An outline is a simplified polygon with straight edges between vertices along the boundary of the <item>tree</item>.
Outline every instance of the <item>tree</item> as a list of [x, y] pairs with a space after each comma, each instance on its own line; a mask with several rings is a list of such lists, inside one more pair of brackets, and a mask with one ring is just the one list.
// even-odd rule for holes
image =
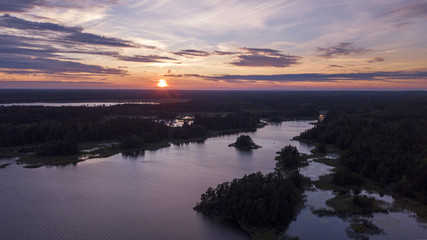
[[289, 145], [282, 148], [280, 152], [276, 152], [280, 155], [275, 158], [278, 161], [277, 164], [279, 168], [295, 168], [305, 164], [305, 160], [301, 157], [299, 152], [296, 147]]
[[247, 135], [242, 135], [238, 137], [235, 143], [228, 145], [244, 150], [248, 150], [260, 148], [261, 146], [258, 145], [254, 143], [251, 137]]

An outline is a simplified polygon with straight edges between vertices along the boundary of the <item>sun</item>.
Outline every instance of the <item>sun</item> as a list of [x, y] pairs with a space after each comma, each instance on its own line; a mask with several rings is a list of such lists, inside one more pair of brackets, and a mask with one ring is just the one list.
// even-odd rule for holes
[[159, 80], [158, 81], [157, 86], [163, 88], [168, 86], [167, 82], [165, 81], [167, 80], [161, 79]]

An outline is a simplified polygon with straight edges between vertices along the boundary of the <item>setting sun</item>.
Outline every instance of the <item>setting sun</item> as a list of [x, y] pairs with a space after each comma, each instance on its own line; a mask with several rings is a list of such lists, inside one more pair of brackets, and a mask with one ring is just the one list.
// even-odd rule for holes
[[166, 81], [167, 80], [161, 79], [157, 81], [159, 82], [158, 83], [157, 86], [163, 88], [163, 87], [167, 87], [168, 85]]

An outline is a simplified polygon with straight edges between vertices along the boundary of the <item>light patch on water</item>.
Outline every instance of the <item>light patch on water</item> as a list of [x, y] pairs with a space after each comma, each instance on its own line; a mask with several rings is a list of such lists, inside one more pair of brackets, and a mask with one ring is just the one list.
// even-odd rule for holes
[[315, 181], [319, 180], [319, 177], [330, 173], [333, 168], [333, 167], [326, 165], [325, 164], [312, 161], [314, 159], [308, 159], [309, 163], [309, 165], [305, 167], [301, 168], [300, 167], [300, 172], [303, 176], [308, 177], [313, 181]]

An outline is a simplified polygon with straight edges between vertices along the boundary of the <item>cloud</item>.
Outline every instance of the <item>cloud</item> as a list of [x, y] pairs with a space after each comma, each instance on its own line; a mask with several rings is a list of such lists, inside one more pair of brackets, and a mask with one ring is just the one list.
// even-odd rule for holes
[[0, 12], [25, 12], [35, 7], [39, 4], [44, 4], [42, 3], [46, 1], [34, 0], [2, 0], [0, 3]]
[[238, 66], [242, 66], [263, 67], [289, 67], [290, 65], [297, 64], [300, 58], [295, 56], [290, 56], [274, 57], [255, 55], [240, 55], [236, 61], [230, 63], [230, 64]]
[[66, 88], [68, 89], [75, 88], [73, 89], [92, 88], [99, 89], [100, 87], [105, 88], [113, 85], [109, 82], [82, 81], [20, 81], [4, 80], [0, 80], [0, 88], [6, 89], [9, 88], [17, 89], [18, 88], [25, 89], [32, 88], [45, 89]]
[[[122, 70], [118, 69], [111, 68], [107, 68], [100, 66], [94, 65], [84, 64], [77, 62], [46, 58], [37, 58], [25, 56], [15, 55], [5, 55], [0, 58], [0, 72], [7, 73], [23, 74], [38, 73], [52, 74], [57, 73], [83, 73], [102, 74], [100, 75], [109, 74], [125, 74], [126, 72]], [[9, 69], [18, 69], [21, 71], [12, 71]]]
[[0, 35], [0, 52], [1, 56], [0, 61], [0, 72], [12, 74], [27, 74], [42, 73], [46, 74], [69, 73], [76, 73], [107, 74], [125, 74], [126, 72], [120, 69], [108, 68], [96, 65], [85, 64], [64, 59], [59, 56], [63, 51], [45, 44], [37, 43], [37, 40], [30, 38], [5, 35]]
[[218, 56], [225, 55], [233, 55], [241, 53], [239, 52], [221, 51], [216, 50], [211, 52], [198, 50], [192, 49], [186, 49], [188, 50], [183, 50], [176, 52], [172, 52], [172, 54], [173, 54], [190, 58], [199, 57], [206, 57], [212, 55], [220, 55]]
[[238, 48], [237, 51], [210, 51], [212, 52], [191, 49], [183, 50], [176, 52], [172, 52], [173, 54], [190, 58], [198, 57], [217, 56], [224, 56], [226, 55], [235, 56], [235, 60], [229, 64], [237, 66], [265, 67], [287, 67], [294, 64], [297, 64], [301, 57], [283, 54], [278, 50], [271, 49], [265, 48], [250, 48], [244, 47], [242, 48]]
[[191, 49], [186, 49], [188, 50], [182, 50], [178, 52], [171, 52], [176, 55], [192, 58], [193, 57], [203, 57], [211, 55], [212, 54], [206, 51], [203, 51]]
[[245, 47], [240, 49], [252, 55], [261, 55], [278, 56], [283, 56], [279, 50], [270, 49], [266, 48], [249, 48]]
[[397, 28], [403, 29], [410, 25], [414, 23], [415, 22], [401, 22], [403, 23], [399, 23], [395, 25]]
[[3, 14], [5, 15], [0, 16], [0, 26], [7, 27], [5, 28], [10, 28], [24, 30], [40, 30], [42, 31], [49, 30], [47, 31], [65, 32], [69, 33], [80, 32], [83, 30], [81, 27], [68, 27], [57, 24], [45, 22], [34, 22], [25, 20], [20, 18], [14, 17], [8, 14]]
[[119, 0], [82, 0], [66, 1], [38, 0], [1, 0], [0, 5], [0, 12], [26, 12], [36, 7], [57, 8], [86, 8], [106, 5], [111, 4], [116, 4]]
[[215, 51], [211, 54], [216, 55], [234, 55], [239, 53], [237, 52], [222, 51], [221, 51]]
[[6, 14], [0, 17], [0, 27], [13, 31], [6, 30], [4, 34], [0, 34], [0, 72], [11, 74], [60, 74], [79, 73], [98, 74], [102, 75], [109, 74], [127, 74], [124, 70], [83, 63], [78, 63], [78, 59], [67, 56], [67, 54], [83, 54], [108, 56], [122, 61], [135, 62], [161, 62], [167, 60], [175, 60], [175, 59], [163, 56], [152, 55], [142, 56], [144, 55], [125, 56], [120, 54], [116, 51], [110, 51], [100, 50], [100, 47], [130, 47], [134, 48], [141, 47], [152, 49], [156, 47], [140, 45], [133, 42], [116, 38], [106, 37], [89, 33], [84, 33], [82, 27], [70, 27], [48, 22], [35, 22], [15, 17]]
[[301, 57], [283, 54], [278, 50], [263, 48], [241, 48], [242, 54], [238, 56], [236, 60], [230, 63], [230, 64], [238, 66], [266, 67], [288, 67], [294, 64], [298, 64]]
[[58, 58], [72, 60], [76, 60], [78, 59], [66, 58], [61, 56], [61, 54], [66, 53], [74, 53], [83, 54], [98, 55], [107, 56], [115, 58], [119, 60], [131, 62], [153, 62], [157, 63], [162, 62], [165, 60], [175, 60], [175, 59], [163, 56], [153, 55], [144, 56], [140, 55], [130, 56], [126, 56], [122, 55], [117, 52], [113, 51], [101, 51], [70, 49], [61, 49], [55, 48], [45, 44], [37, 44], [37, 39], [21, 37], [12, 36], [8, 35], [0, 35], [0, 54], [5, 54], [14, 55], [16, 59], [16, 57], [21, 56], [25, 57], [46, 58]]
[[5, 54], [24, 55], [39, 57], [56, 57], [58, 51], [57, 49], [46, 44], [36, 44], [37, 40], [33, 38], [29, 38], [13, 36], [9, 35], [0, 35], [0, 52], [3, 57]]
[[137, 47], [137, 45], [133, 42], [116, 38], [106, 37], [93, 34], [89, 33], [76, 32], [64, 37], [64, 40], [73, 43], [79, 43], [95, 45], [100, 45], [116, 47]]
[[330, 64], [332, 65], [328, 65], [328, 67], [333, 68], [343, 68], [343, 66], [334, 64]]
[[[130, 41], [116, 38], [101, 36], [89, 33], [84, 33], [82, 32], [84, 29], [80, 27], [69, 27], [61, 25], [55, 23], [43, 22], [38, 22], [28, 21], [20, 18], [14, 17], [8, 14], [0, 16], [0, 26], [7, 28], [26, 31], [30, 33], [36, 31], [38, 36], [44, 36], [51, 41], [55, 41], [59, 43], [78, 44], [84, 44], [97, 45], [117, 47], [140, 47], [139, 45]], [[153, 48], [152, 46], [148, 46], [148, 48]], [[56, 35], [52, 35], [52, 33], [56, 33]]]
[[427, 1], [423, 0], [420, 0], [416, 1], [409, 1], [398, 7], [387, 11], [381, 14], [380, 17], [390, 17], [395, 19], [399, 21], [403, 21], [407, 19], [418, 18], [423, 18], [427, 17]]
[[[354, 81], [376, 81], [391, 82], [403, 80], [410, 80], [419, 83], [425, 83], [427, 80], [427, 71], [406, 71], [384, 72], [378, 71], [380, 72], [356, 73], [324, 74], [320, 73], [294, 74], [259, 75], [230, 75], [208, 76], [195, 74], [173, 75], [167, 75], [170, 77], [192, 77], [199, 78], [210, 81], [237, 82], [331, 82]], [[412, 82], [408, 81], [406, 82], [410, 83]]]
[[384, 58], [380, 57], [376, 57], [368, 60], [366, 61], [369, 63], [384, 62], [386, 60]]
[[176, 60], [176, 59], [168, 57], [162, 56], [152, 55], [144, 56], [140, 55], [130, 56], [125, 56], [119, 55], [114, 57], [123, 61], [138, 62], [143, 62], [154, 63], [165, 62], [162, 60]]
[[372, 50], [359, 47], [353, 45], [355, 44], [351, 43], [347, 43], [343, 42], [336, 45], [338, 46], [333, 46], [325, 48], [317, 47], [316, 51], [320, 54], [318, 54], [319, 57], [328, 58], [339, 56], [344, 56], [360, 54], [371, 52]]
[[179, 78], [183, 77], [184, 78], [192, 78], [190, 77], [197, 78], [210, 78], [207, 76], [205, 76], [197, 74], [167, 74], [163, 76], [168, 77]]

